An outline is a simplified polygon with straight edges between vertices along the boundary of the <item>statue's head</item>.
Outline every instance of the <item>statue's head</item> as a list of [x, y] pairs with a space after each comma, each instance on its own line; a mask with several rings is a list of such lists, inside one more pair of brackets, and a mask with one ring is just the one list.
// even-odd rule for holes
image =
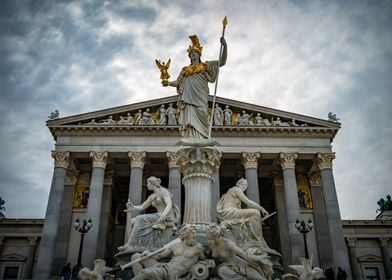
[[161, 181], [161, 179], [154, 176], [150, 176], [147, 180], [147, 187], [150, 191], [151, 190], [155, 187], [160, 187]]
[[246, 179], [242, 178], [238, 180], [236, 184], [236, 186], [243, 190], [244, 192], [247, 189], [248, 183]]
[[196, 243], [196, 230], [190, 225], [184, 225], [180, 230], [179, 234], [179, 238], [183, 241], [185, 241], [188, 246], [194, 246]]
[[208, 239], [215, 239], [223, 236], [223, 230], [219, 225], [214, 223], [215, 224], [212, 224], [208, 227], [207, 232]]
[[187, 48], [188, 55], [190, 58], [197, 53], [199, 57], [199, 61], [202, 54], [203, 47], [200, 45], [199, 40], [197, 36], [198, 35], [192, 35], [188, 37], [191, 39], [192, 43], [192, 45], [189, 45], [188, 50]]

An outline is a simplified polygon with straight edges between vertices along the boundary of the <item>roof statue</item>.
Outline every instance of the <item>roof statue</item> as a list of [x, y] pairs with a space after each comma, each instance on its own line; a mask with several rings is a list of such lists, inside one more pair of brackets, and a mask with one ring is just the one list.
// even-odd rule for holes
[[219, 67], [226, 65], [227, 53], [227, 45], [223, 35], [220, 40], [222, 46], [220, 55], [218, 60], [208, 61], [202, 61], [201, 58], [203, 48], [200, 43], [197, 35], [189, 36], [192, 43], [187, 50], [190, 60], [190, 64], [182, 68], [182, 70], [175, 81], [169, 81], [162, 76], [168, 77], [163, 71], [167, 71], [170, 64], [170, 58], [166, 65], [160, 64], [162, 83], [163, 86], [169, 86], [176, 87], [179, 95], [178, 102], [178, 107], [180, 112], [179, 117], [180, 131], [184, 139], [205, 139], [209, 138], [209, 126], [208, 103], [209, 88], [207, 83], [212, 83], [216, 81], [219, 73]]
[[48, 117], [49, 121], [50, 120], [58, 119], [59, 117], [59, 111], [56, 109], [53, 113], [52, 111]]
[[381, 198], [377, 201], [377, 203], [379, 207], [376, 211], [377, 212], [381, 212], [377, 215], [376, 219], [387, 220], [392, 220], [392, 200], [390, 195], [387, 195], [386, 198], [387, 199]]
[[335, 114], [331, 112], [329, 112], [328, 115], [328, 120], [330, 121], [337, 122], [341, 119], [337, 118], [336, 114]]

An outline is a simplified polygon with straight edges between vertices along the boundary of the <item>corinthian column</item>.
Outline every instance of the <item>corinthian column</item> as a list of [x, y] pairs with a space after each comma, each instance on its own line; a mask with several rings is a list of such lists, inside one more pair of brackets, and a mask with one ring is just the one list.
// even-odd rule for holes
[[166, 155], [168, 159], [169, 173], [169, 183], [168, 188], [172, 194], [173, 196], [173, 203], [177, 205], [179, 208], [181, 214], [181, 176], [177, 162], [179, 158], [178, 154], [174, 152], [167, 152]]
[[82, 258], [84, 262], [82, 262], [83, 266], [93, 267], [93, 263], [97, 256], [98, 239], [100, 226], [100, 221], [102, 204], [103, 188], [105, 170], [108, 160], [108, 152], [90, 152], [90, 156], [92, 159], [92, 167], [93, 167], [91, 179], [90, 190], [86, 215], [86, 219], [91, 218], [93, 225], [92, 227], [86, 235], [85, 240], [85, 244]]
[[321, 268], [326, 269], [334, 266], [333, 257], [333, 253], [330, 245], [331, 243], [328, 225], [325, 221], [327, 221], [327, 217], [322, 185], [321, 177], [320, 173], [315, 173], [309, 176], [309, 181], [313, 202], [313, 206], [314, 222], [317, 239], [320, 265]]
[[276, 209], [278, 221], [279, 231], [279, 237], [282, 259], [284, 271], [288, 271], [290, 265], [292, 264], [291, 259], [290, 240], [288, 235], [287, 210], [285, 202], [284, 183], [282, 175], [278, 173], [274, 175], [274, 181], [275, 195]]
[[357, 239], [355, 238], [347, 238], [347, 241], [349, 253], [351, 261], [351, 266], [353, 275], [353, 279], [361, 279], [361, 269], [357, 259], [357, 256], [355, 246]]
[[258, 152], [253, 153], [243, 152], [242, 155], [242, 162], [244, 166], [246, 175], [246, 178], [248, 182], [248, 188], [246, 191], [246, 195], [252, 199], [252, 200], [258, 204], [260, 204], [259, 188], [258, 181], [258, 174], [257, 170], [258, 166], [258, 160], [260, 157], [260, 153]]
[[214, 146], [204, 146], [195, 144], [194, 146], [190, 146], [182, 147], [178, 152], [180, 157], [178, 162], [180, 170], [183, 175], [183, 182], [185, 190], [185, 206], [183, 224], [194, 224], [198, 230], [205, 230], [208, 224], [212, 222], [211, 215], [211, 187], [213, 184], [213, 175], [220, 163], [220, 159], [222, 155]]
[[[75, 193], [75, 188], [77, 181], [79, 172], [71, 160], [70, 166], [68, 168], [66, 177], [64, 185], [64, 192], [60, 210], [60, 222], [59, 229], [56, 242], [53, 267], [63, 267], [66, 262], [67, 252], [70, 235], [70, 231], [73, 230], [72, 222], [72, 215], [73, 201]], [[55, 270], [52, 274], [60, 276], [61, 270]]]
[[390, 255], [388, 248], [388, 244], [389, 238], [380, 238], [380, 243], [383, 260], [384, 268], [386, 274], [386, 278], [388, 279], [392, 279], [392, 265]]
[[286, 206], [288, 227], [289, 238], [290, 242], [291, 256], [291, 263], [296, 265], [299, 261], [299, 257], [304, 256], [303, 250], [304, 246], [300, 234], [295, 227], [296, 219], [300, 218], [300, 210], [298, 197], [297, 190], [297, 186], [295, 172], [295, 161], [298, 156], [298, 153], [280, 153], [280, 164], [282, 168], [283, 172], [284, 184], [284, 189]]
[[70, 162], [70, 152], [57, 152], [53, 151], [52, 156], [54, 159], [54, 170], [46, 213], [44, 226], [43, 228], [39, 254], [37, 262], [37, 268], [34, 275], [34, 279], [51, 279], [52, 267], [54, 256], [55, 243], [58, 232], [60, 213], [60, 206], [63, 199], [64, 185], [66, 175], [66, 171]]
[[35, 253], [37, 242], [38, 237], [36, 236], [30, 236], [27, 238], [29, 241], [29, 246], [26, 260], [25, 267], [23, 271], [23, 279], [31, 279], [32, 275], [33, 267], [34, 263]]
[[[129, 191], [128, 198], [132, 204], [136, 205], [140, 205], [142, 202], [142, 192], [143, 170], [144, 166], [146, 162], [146, 152], [129, 152], [128, 155], [130, 162], [131, 169], [130, 170], [130, 174]], [[128, 239], [130, 232], [131, 221], [132, 217], [138, 215], [139, 213], [137, 210], [132, 212], [127, 212], [125, 232], [125, 245]]]
[[316, 162], [320, 170], [323, 188], [326, 210], [331, 241], [331, 247], [333, 251], [334, 257], [335, 269], [339, 266], [346, 271], [350, 279], [351, 275], [351, 270], [346, 246], [344, 238], [343, 230], [335, 186], [332, 170], [332, 161], [335, 157], [335, 153], [318, 153], [317, 155]]

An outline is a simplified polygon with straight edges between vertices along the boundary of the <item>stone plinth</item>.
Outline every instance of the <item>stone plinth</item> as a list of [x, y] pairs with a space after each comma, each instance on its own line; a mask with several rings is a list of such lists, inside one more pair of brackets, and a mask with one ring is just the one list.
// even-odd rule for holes
[[183, 223], [186, 224], [193, 224], [198, 228], [202, 228], [212, 222], [211, 211], [211, 186], [213, 186], [213, 179], [214, 173], [219, 167], [222, 154], [216, 147], [216, 142], [204, 140], [206, 141], [195, 141], [188, 143], [181, 142], [181, 146], [177, 152], [179, 157], [177, 163], [179, 167], [180, 171], [183, 175], [183, 179], [182, 181], [185, 188], [185, 203]]

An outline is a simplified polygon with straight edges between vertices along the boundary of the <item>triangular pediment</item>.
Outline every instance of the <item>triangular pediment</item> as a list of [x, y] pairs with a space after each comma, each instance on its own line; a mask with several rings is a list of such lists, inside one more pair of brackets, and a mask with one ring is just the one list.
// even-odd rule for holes
[[11, 254], [4, 255], [1, 257], [1, 261], [25, 261], [26, 259], [26, 257], [18, 254], [13, 253]]
[[[55, 130], [67, 127], [68, 130], [77, 128], [94, 130], [105, 129], [130, 129], [135, 130], [139, 129], [154, 128], [164, 130], [176, 128], [177, 124], [176, 114], [178, 95], [166, 97], [112, 108], [46, 121], [53, 135]], [[224, 98], [216, 97], [216, 103], [221, 108], [222, 116], [226, 108], [231, 116], [227, 121], [220, 123], [214, 123], [213, 130], [220, 131], [246, 130], [259, 131], [263, 130], [278, 131], [284, 131], [319, 130], [329, 130], [332, 139], [340, 127], [339, 123], [316, 118], [261, 106]], [[209, 95], [209, 107], [212, 108], [213, 97]], [[165, 115], [166, 120], [162, 121], [160, 112]], [[170, 112], [172, 117], [169, 116]]]
[[357, 259], [361, 262], [381, 262], [384, 260], [380, 257], [372, 254], [368, 254], [363, 256], [362, 256]]

